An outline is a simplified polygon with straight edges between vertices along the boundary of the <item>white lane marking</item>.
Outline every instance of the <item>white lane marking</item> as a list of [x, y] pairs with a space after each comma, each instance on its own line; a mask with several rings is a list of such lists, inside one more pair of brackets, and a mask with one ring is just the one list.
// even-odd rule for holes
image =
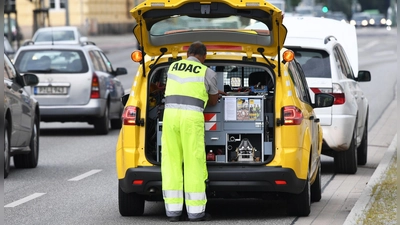
[[72, 178], [67, 181], [78, 181], [90, 176], [99, 172], [103, 170], [92, 170], [88, 172], [73, 178]]
[[3, 207], [15, 207], [22, 204], [32, 200], [41, 196], [47, 193], [35, 193], [31, 195], [16, 201], [6, 205]]
[[372, 55], [377, 56], [383, 56], [389, 55], [393, 55], [397, 54], [393, 51], [383, 51], [381, 52], [377, 52]]
[[375, 41], [370, 42], [367, 44], [360, 47], [359, 45], [359, 51], [364, 51], [369, 48], [370, 48], [375, 45], [379, 44], [379, 41], [375, 40]]

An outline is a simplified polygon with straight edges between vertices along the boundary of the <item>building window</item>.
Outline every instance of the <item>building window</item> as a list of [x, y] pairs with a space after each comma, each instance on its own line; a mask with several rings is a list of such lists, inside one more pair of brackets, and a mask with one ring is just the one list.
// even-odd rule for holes
[[52, 0], [48, 1], [50, 2], [50, 9], [54, 9], [57, 10], [61, 9], [65, 9], [65, 1], [68, 1], [66, 0]]

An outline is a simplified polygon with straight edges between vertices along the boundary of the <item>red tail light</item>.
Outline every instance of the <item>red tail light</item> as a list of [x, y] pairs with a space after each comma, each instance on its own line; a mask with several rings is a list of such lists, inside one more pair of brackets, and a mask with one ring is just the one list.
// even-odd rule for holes
[[139, 125], [140, 114], [140, 110], [138, 107], [134, 106], [129, 106], [125, 107], [122, 117], [124, 126], [125, 125]]
[[342, 88], [339, 84], [333, 83], [332, 86], [332, 88], [309, 88], [315, 93], [326, 93], [330, 94], [334, 96], [334, 103], [332, 104], [337, 105], [344, 104], [345, 102], [345, 95]]
[[91, 93], [91, 97], [92, 99], [96, 98], [100, 98], [100, 86], [98, 77], [96, 73], [93, 73], [92, 78]]
[[300, 109], [295, 106], [287, 106], [283, 107], [283, 125], [300, 125], [303, 119], [303, 115]]

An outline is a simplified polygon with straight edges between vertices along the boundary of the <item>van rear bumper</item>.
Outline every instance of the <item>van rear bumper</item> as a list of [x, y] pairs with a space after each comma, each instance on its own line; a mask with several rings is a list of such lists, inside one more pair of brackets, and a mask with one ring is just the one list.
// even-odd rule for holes
[[[307, 180], [297, 178], [293, 170], [288, 168], [261, 166], [242, 166], [208, 166], [208, 177], [209, 181], [207, 191], [228, 192], [277, 192], [298, 194], [303, 190]], [[134, 192], [142, 195], [160, 194], [162, 189], [161, 175], [160, 166], [152, 166], [148, 167], [141, 167], [128, 169], [124, 178], [119, 180], [119, 187], [126, 193], [130, 193]], [[143, 183], [140, 185], [132, 183], [136, 180], [143, 180]], [[286, 181], [286, 184], [276, 184], [276, 181]]]

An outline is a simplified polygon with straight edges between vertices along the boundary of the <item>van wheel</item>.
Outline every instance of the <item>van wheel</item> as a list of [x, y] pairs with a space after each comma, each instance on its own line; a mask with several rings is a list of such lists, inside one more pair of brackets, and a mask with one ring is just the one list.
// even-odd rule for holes
[[320, 162], [317, 170], [317, 174], [314, 182], [311, 186], [311, 201], [314, 202], [319, 202], [321, 198], [322, 194], [321, 187], [321, 164]]
[[364, 130], [362, 138], [361, 143], [357, 150], [357, 155], [358, 165], [364, 165], [367, 163], [368, 145], [368, 116], [367, 116], [364, 128]]
[[9, 132], [8, 121], [9, 120], [5, 119], [4, 124], [4, 178], [7, 178], [9, 174], [10, 168], [10, 139]]
[[287, 202], [287, 214], [290, 216], [297, 216], [301, 217], [309, 215], [311, 210], [311, 203], [310, 182], [308, 176], [307, 177], [307, 178], [305, 186], [302, 192], [298, 194], [291, 194], [288, 199]]
[[39, 119], [36, 113], [35, 116], [35, 120], [33, 125], [30, 143], [29, 148], [30, 146], [30, 151], [28, 154], [24, 154], [18, 155], [13, 156], [14, 160], [14, 164], [16, 168], [36, 168], [38, 164], [39, 152], [39, 131], [40, 133], [39, 124]]
[[104, 134], [108, 134], [110, 125], [109, 112], [108, 103], [105, 108], [105, 110], [103, 116], [95, 120], [94, 125], [95, 130], [96, 134], [102, 135]]
[[351, 174], [355, 174], [357, 171], [357, 164], [358, 166], [357, 159], [357, 148], [356, 144], [357, 132], [357, 120], [356, 120], [351, 143], [349, 149], [348, 149], [344, 151], [338, 151], [334, 153], [334, 162], [335, 172], [340, 173]]
[[145, 202], [144, 196], [140, 195], [136, 193], [125, 193], [119, 186], [118, 195], [118, 197], [119, 211], [122, 216], [142, 216], [144, 212]]

